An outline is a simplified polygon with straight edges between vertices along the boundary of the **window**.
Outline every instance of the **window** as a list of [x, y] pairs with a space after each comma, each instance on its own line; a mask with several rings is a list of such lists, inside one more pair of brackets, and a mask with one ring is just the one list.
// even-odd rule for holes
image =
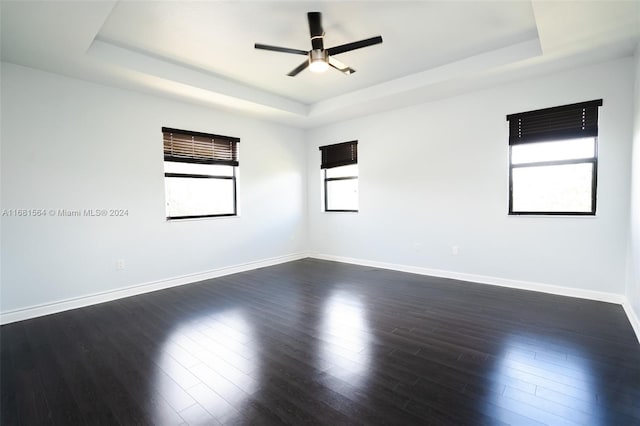
[[358, 175], [357, 152], [357, 140], [348, 142], [320, 147], [322, 158], [321, 168], [324, 172], [324, 210], [328, 212], [358, 212]]
[[596, 215], [598, 109], [602, 104], [602, 99], [592, 101], [521, 113], [507, 116], [510, 131], [509, 142], [509, 215]]
[[163, 128], [164, 164], [165, 178], [166, 216], [168, 220], [224, 216], [237, 216], [237, 185], [238, 147], [239, 139], [231, 137], [167, 128]]

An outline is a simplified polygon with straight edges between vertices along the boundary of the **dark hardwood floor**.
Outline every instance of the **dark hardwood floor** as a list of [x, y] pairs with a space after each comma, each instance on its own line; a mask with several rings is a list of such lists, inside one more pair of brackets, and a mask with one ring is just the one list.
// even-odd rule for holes
[[622, 308], [617, 305], [309, 259], [288, 263], [3, 326], [1, 330], [1, 425], [117, 425], [241, 424], [246, 425], [299, 424], [356, 425], [390, 424], [479, 425], [640, 425], [640, 348]]

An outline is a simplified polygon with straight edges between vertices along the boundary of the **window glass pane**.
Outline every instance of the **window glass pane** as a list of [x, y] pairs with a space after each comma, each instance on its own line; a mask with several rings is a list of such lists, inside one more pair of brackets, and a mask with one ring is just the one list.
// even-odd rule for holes
[[326, 177], [329, 178], [341, 177], [358, 176], [358, 164], [353, 164], [351, 165], [343, 166], [332, 168], [326, 169]]
[[177, 162], [165, 161], [164, 164], [165, 173], [174, 173], [199, 174], [221, 176], [233, 176], [233, 167], [235, 166], [223, 165], [198, 164]]
[[198, 178], [165, 178], [165, 183], [167, 206], [167, 217], [225, 214], [234, 214], [234, 179]]
[[358, 179], [346, 179], [348, 180], [326, 181], [327, 199], [327, 210], [358, 210]]
[[512, 172], [513, 184], [513, 212], [590, 212], [591, 208], [593, 163], [588, 163], [567, 165], [513, 168]]
[[593, 158], [595, 155], [595, 138], [584, 138], [580, 139], [573, 139], [554, 142], [547, 142], [516, 145], [512, 146], [512, 164], [518, 164], [534, 162], [564, 160], [570, 159]]

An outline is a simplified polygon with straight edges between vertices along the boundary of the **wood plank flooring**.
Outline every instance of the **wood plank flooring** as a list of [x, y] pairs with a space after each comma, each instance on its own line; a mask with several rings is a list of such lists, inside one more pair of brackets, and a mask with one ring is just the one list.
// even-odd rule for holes
[[640, 348], [621, 306], [612, 304], [429, 277], [311, 259], [306, 259], [3, 326], [1, 330], [1, 425], [220, 425], [275, 425], [282, 424], [383, 425], [640, 425]]

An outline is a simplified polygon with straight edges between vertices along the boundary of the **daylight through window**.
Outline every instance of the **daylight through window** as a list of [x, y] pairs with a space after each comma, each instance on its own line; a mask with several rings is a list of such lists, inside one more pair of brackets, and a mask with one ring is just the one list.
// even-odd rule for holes
[[508, 116], [510, 128], [509, 151], [509, 214], [518, 215], [536, 214], [553, 215], [594, 215], [596, 211], [598, 108], [602, 104], [602, 100], [581, 103], [527, 112]]
[[164, 164], [165, 178], [166, 216], [168, 220], [237, 215], [237, 169], [239, 165], [238, 158], [238, 138], [167, 128], [163, 128]]
[[321, 168], [324, 174], [324, 210], [330, 212], [357, 212], [359, 207], [358, 204], [358, 175], [357, 140], [348, 142], [320, 147], [322, 158]]

